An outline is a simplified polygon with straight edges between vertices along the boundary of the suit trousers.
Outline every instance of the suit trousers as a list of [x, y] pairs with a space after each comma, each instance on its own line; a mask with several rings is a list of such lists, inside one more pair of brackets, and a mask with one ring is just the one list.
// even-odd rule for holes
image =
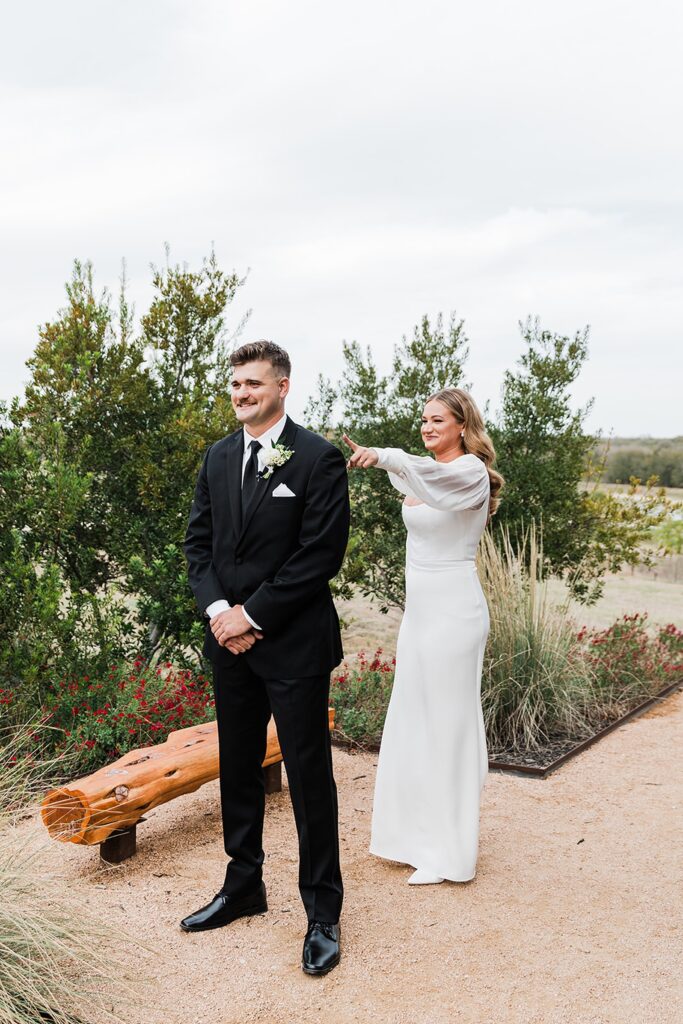
[[219, 742], [220, 790], [225, 852], [230, 859], [222, 892], [235, 897], [258, 888], [262, 878], [265, 793], [262, 763], [266, 752], [267, 726], [272, 710], [283, 756], [299, 841], [299, 888], [309, 921], [337, 922], [340, 916], [343, 894], [339, 857], [337, 795], [333, 773], [328, 719], [329, 675], [289, 679], [266, 679], [255, 674], [242, 654], [228, 665], [213, 665], [213, 680]]

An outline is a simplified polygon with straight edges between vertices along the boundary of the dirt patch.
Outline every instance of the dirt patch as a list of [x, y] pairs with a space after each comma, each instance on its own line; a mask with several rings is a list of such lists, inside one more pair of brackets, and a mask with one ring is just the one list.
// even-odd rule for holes
[[[82, 899], [112, 924], [126, 926], [153, 949], [138, 965], [156, 991], [146, 1009], [125, 1011], [129, 1024], [302, 1024], [324, 1020], [328, 1024], [470, 1024], [673, 1024], [683, 1019], [683, 986], [679, 968], [683, 942], [683, 915], [678, 895], [683, 874], [679, 828], [683, 799], [683, 694], [669, 697], [667, 715], [650, 714], [625, 725], [544, 781], [491, 773], [483, 794], [478, 874], [472, 883], [419, 888], [407, 887], [408, 868], [374, 859], [368, 849], [376, 755], [333, 751], [340, 796], [340, 833], [346, 896], [342, 921], [343, 957], [340, 967], [322, 980], [305, 977], [298, 966], [305, 922], [296, 886], [296, 839], [287, 790], [268, 798], [265, 843], [269, 914], [210, 933], [188, 936], [178, 929], [178, 919], [203, 904], [219, 887], [224, 871], [217, 783], [155, 810], [139, 828], [139, 853], [126, 864], [102, 870], [96, 850], [48, 843], [40, 855], [49, 871], [64, 875], [74, 892], [74, 914]], [[43, 845], [43, 830], [35, 818], [20, 827], [35, 831], [35, 846]]]

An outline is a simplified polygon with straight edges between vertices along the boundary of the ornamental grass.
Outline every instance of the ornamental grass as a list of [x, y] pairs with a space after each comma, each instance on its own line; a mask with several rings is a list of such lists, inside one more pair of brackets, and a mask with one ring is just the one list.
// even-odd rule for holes
[[379, 746], [394, 678], [395, 659], [384, 659], [382, 650], [378, 649], [370, 658], [362, 650], [351, 664], [345, 662], [331, 680], [330, 703], [335, 710], [335, 736], [338, 740], [362, 747], [375, 748]]
[[488, 532], [483, 536], [479, 552], [479, 574], [489, 608], [491, 622], [482, 678], [482, 703], [490, 753], [517, 750], [534, 751], [558, 738], [582, 738], [591, 733], [592, 667], [583, 656], [574, 625], [565, 606], [553, 604], [542, 581], [543, 553], [541, 544], [532, 526], [520, 546], [515, 547], [506, 533], [496, 542]]
[[95, 1018], [102, 1024], [125, 1021], [110, 1005], [114, 997], [121, 1007], [138, 1000], [135, 983], [131, 982], [129, 963], [134, 963], [137, 951], [132, 940], [116, 932], [106, 920], [97, 921], [83, 904], [83, 900], [40, 865], [40, 854], [45, 842], [36, 840], [35, 830], [21, 825], [23, 819], [37, 813], [35, 801], [55, 767], [54, 762], [37, 762], [28, 730], [4, 732], [0, 736], [0, 1024], [37, 1024], [43, 1020], [58, 1024], [82, 1024]]

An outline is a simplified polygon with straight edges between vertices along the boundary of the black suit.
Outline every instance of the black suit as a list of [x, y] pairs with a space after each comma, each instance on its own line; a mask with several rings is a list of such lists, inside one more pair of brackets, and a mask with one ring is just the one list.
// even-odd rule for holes
[[[264, 790], [261, 763], [265, 755], [267, 723], [272, 709], [278, 729], [299, 836], [301, 895], [310, 920], [338, 921], [342, 898], [337, 832], [337, 808], [327, 720], [330, 670], [343, 658], [339, 626], [328, 583], [339, 571], [348, 539], [349, 511], [347, 476], [343, 455], [326, 440], [287, 419], [280, 443], [293, 451], [292, 457], [266, 480], [260, 479], [242, 522], [241, 492], [244, 438], [242, 429], [214, 444], [206, 454], [199, 475], [185, 541], [190, 583], [201, 611], [220, 598], [242, 606], [265, 634], [248, 652], [235, 656], [216, 642], [208, 626], [204, 650], [212, 662], [219, 737], [221, 798], [226, 852], [230, 858], [223, 892], [236, 896], [256, 888], [261, 881]], [[273, 497], [273, 491], [284, 482], [295, 497]]]

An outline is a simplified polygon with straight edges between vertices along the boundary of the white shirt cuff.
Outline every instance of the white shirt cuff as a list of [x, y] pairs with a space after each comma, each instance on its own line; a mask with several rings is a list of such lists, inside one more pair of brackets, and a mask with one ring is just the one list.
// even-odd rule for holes
[[244, 607], [242, 607], [242, 612], [245, 617], [252, 627], [260, 632], [262, 631], [260, 626], [256, 623], [246, 611]]
[[[205, 613], [209, 619], [222, 612], [230, 610], [231, 606], [226, 599], [221, 599], [212, 603], [206, 608]], [[247, 620], [253, 628], [261, 632], [261, 628], [251, 617], [243, 607], [242, 612]]]
[[221, 612], [230, 610], [230, 603], [225, 599], [221, 599], [212, 603], [206, 608], [205, 613], [209, 619], [210, 619]]

